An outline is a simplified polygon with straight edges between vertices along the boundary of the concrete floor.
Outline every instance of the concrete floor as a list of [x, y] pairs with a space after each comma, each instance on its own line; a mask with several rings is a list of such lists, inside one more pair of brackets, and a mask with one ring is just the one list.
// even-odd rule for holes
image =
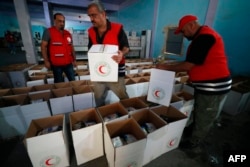
[[[249, 144], [250, 138], [248, 134], [250, 133], [250, 128], [248, 128], [250, 123], [250, 114], [245, 112], [240, 113], [234, 116], [226, 114], [223, 111], [222, 116], [221, 127], [215, 126], [208, 135], [208, 140], [210, 144], [208, 152], [215, 157], [216, 157], [219, 163], [216, 165], [211, 165], [207, 162], [203, 161], [199, 155], [191, 158], [188, 153], [178, 148], [166, 153], [154, 160], [149, 163], [144, 167], [207, 167], [211, 166], [222, 167], [223, 165], [223, 152], [225, 149], [234, 150], [250, 150], [250, 146]], [[26, 150], [23, 144], [21, 139], [15, 139], [7, 141], [1, 141], [0, 144], [1, 149], [0, 150], [1, 155], [0, 157], [1, 167], [14, 167], [18, 166], [23, 167], [32, 167], [31, 163]], [[81, 165], [79, 167], [109, 167], [105, 156], [101, 157]], [[76, 167], [76, 161], [75, 157], [74, 152], [71, 145], [71, 154], [70, 152], [71, 158], [71, 167]]]

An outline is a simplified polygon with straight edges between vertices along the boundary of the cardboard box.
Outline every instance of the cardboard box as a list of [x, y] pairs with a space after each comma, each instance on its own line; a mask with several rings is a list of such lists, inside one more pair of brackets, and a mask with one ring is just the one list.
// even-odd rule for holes
[[41, 79], [39, 80], [27, 81], [26, 85], [28, 86], [26, 87], [31, 87], [37, 85], [44, 85], [45, 84], [45, 80]]
[[152, 69], [151, 71], [151, 75], [149, 85], [148, 95], [147, 96], [147, 100], [153, 102], [167, 106], [169, 106], [169, 105], [171, 98], [173, 92], [174, 80], [175, 73], [170, 71], [156, 69]]
[[72, 94], [74, 110], [75, 111], [91, 108], [96, 107], [96, 105], [93, 91], [92, 90], [89, 85], [80, 85], [82, 86], [73, 87], [73, 96]]
[[102, 45], [98, 44], [96, 45], [92, 45], [92, 46], [88, 52], [88, 57], [90, 73], [90, 77], [91, 81], [96, 81], [113, 82], [117, 82], [118, 80], [118, 65], [112, 58], [113, 55], [118, 55], [118, 46], [116, 45]]
[[13, 95], [12, 90], [8, 88], [4, 89], [0, 89], [0, 97], [4, 96]]
[[[82, 110], [75, 112], [70, 113], [70, 126], [75, 153], [77, 164], [78, 165], [85, 163], [99, 157], [104, 155], [103, 134], [103, 128], [101, 119], [95, 108], [90, 108], [88, 109]], [[94, 121], [97, 123], [94, 125], [88, 126], [80, 129], [74, 130], [73, 128], [76, 123], [80, 122], [81, 121]]]
[[37, 91], [50, 90], [55, 88], [54, 84], [46, 84], [42, 85], [39, 85], [33, 86], [33, 91]]
[[[27, 132], [25, 136], [24, 142], [27, 149], [28, 154], [33, 165], [34, 166], [70, 166], [69, 159], [68, 137], [66, 129], [65, 117], [62, 115], [55, 115], [57, 116], [52, 116], [50, 117], [32, 120], [32, 121]], [[62, 126], [62, 130], [42, 135], [37, 136], [37, 134], [40, 130], [52, 127], [54, 126]]]
[[[115, 102], [117, 103], [110, 104], [103, 106], [97, 108], [97, 110], [100, 115], [103, 122], [105, 123], [113, 121], [115, 121], [128, 118], [128, 113], [126, 109], [124, 107], [120, 102]], [[110, 119], [109, 121], [105, 121], [105, 117], [110, 116], [108, 115], [112, 115], [113, 114], [118, 114], [119, 116], [118, 118], [114, 119]]]
[[135, 80], [132, 79], [132, 78], [129, 78], [125, 79], [125, 81], [126, 91], [129, 97], [130, 98], [137, 97], [137, 86]]
[[144, 165], [155, 159], [161, 155], [163, 153], [162, 152], [158, 150], [162, 150], [162, 148], [166, 141], [167, 137], [167, 123], [163, 120], [157, 115], [153, 112], [148, 109], [144, 109], [139, 111], [131, 113], [131, 117], [135, 119], [140, 126], [141, 127], [145, 125], [146, 123], [150, 123], [153, 124], [156, 129], [150, 133], [147, 133], [147, 141], [144, 153], [143, 160], [143, 165]]
[[149, 108], [157, 106], [160, 106], [160, 104], [148, 101], [147, 98], [147, 96], [139, 96], [138, 98], [144, 102]]
[[35, 92], [29, 94], [30, 102], [32, 103], [20, 106], [21, 113], [23, 117], [25, 122], [26, 130], [27, 130], [30, 124], [33, 119], [37, 119], [41, 118], [50, 117], [51, 115], [51, 111], [48, 105], [48, 101], [51, 95], [51, 93], [48, 89], [47, 91], [43, 91]]
[[188, 119], [189, 119], [194, 107], [194, 96], [191, 94], [185, 91], [179, 91], [181, 92], [177, 92], [174, 94], [178, 97], [183, 100], [183, 103], [182, 107], [178, 108], [176, 109], [178, 109], [188, 117]]
[[108, 89], [107, 94], [105, 98], [105, 100], [104, 100], [106, 105], [109, 104], [115, 103], [120, 101], [119, 97], [111, 90], [109, 90]]
[[245, 111], [244, 109], [248, 107], [244, 107], [247, 105], [248, 98], [250, 97], [250, 90], [246, 89], [243, 89], [239, 87], [239, 85], [235, 86], [233, 86], [229, 93], [228, 92], [227, 98], [222, 109], [222, 111], [223, 111], [231, 115], [236, 115], [241, 112]]
[[[127, 119], [110, 122], [105, 125], [104, 124], [105, 131], [104, 135], [104, 139], [105, 153], [108, 161], [108, 165], [111, 167], [118, 167], [139, 166], [137, 167], [142, 166], [143, 162], [143, 156], [146, 144], [146, 136], [139, 126], [133, 118], [129, 118]], [[125, 134], [132, 134], [137, 140], [137, 141], [118, 147], [114, 147], [112, 140], [112, 138]]]
[[14, 95], [6, 96], [2, 97], [2, 98], [4, 105], [3, 107], [0, 107], [0, 135], [2, 139], [6, 139], [22, 135], [24, 135], [26, 131], [26, 126], [25, 121], [21, 112], [20, 105], [26, 104], [28, 103], [28, 99], [27, 95], [21, 94], [23, 95]]
[[85, 80], [79, 80], [75, 81], [71, 81], [69, 82], [71, 86], [71, 87], [75, 87], [84, 85], [88, 85], [88, 82]]
[[52, 89], [53, 98], [50, 98], [49, 100], [51, 108], [52, 115], [60, 114], [65, 113], [73, 112], [74, 111], [73, 104], [72, 96], [73, 92], [72, 87], [67, 87], [69, 88]]
[[144, 96], [148, 94], [149, 86], [149, 79], [145, 77], [139, 77], [135, 78], [132, 78], [132, 81], [133, 79], [136, 83], [136, 97], [140, 96]]
[[32, 91], [33, 91], [33, 88], [31, 87], [21, 87], [19, 88], [12, 88], [12, 90], [13, 94], [17, 95], [22, 94], [27, 94]]
[[140, 99], [136, 97], [133, 98], [125, 99], [124, 99], [119, 102], [125, 107], [128, 112], [128, 113], [132, 113], [138, 110], [144, 109], [149, 107]]
[[168, 107], [164, 106], [156, 106], [158, 107], [151, 108], [151, 110], [160, 116], [162, 115], [168, 118], [167, 124], [167, 128], [166, 139], [164, 143], [162, 143], [162, 149], [160, 150], [162, 153], [163, 154], [174, 149], [178, 147], [183, 133], [183, 131], [187, 121], [187, 116], [186, 116], [182, 113], [173, 107], [171, 106]]

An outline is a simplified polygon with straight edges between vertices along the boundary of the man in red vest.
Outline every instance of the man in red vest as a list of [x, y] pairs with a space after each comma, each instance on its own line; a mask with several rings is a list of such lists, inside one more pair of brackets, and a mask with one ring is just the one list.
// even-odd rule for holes
[[44, 60], [45, 66], [46, 68], [51, 69], [52, 69], [54, 77], [54, 83], [63, 82], [64, 80], [63, 73], [65, 73], [69, 81], [75, 80], [74, 71], [74, 67], [76, 67], [76, 60], [71, 33], [66, 30], [64, 30], [65, 24], [65, 19], [64, 15], [60, 13], [56, 13], [55, 15], [54, 13], [54, 26], [51, 27], [45, 30], [43, 34], [41, 46], [42, 55]]
[[179, 72], [187, 71], [189, 75], [189, 79], [192, 83], [194, 87], [195, 91], [194, 97], [195, 101], [193, 113], [194, 117], [194, 127], [191, 139], [186, 142], [183, 142], [179, 145], [185, 148], [191, 148], [200, 147], [206, 136], [220, 114], [221, 110], [226, 98], [227, 94], [231, 88], [231, 79], [222, 37], [216, 32], [212, 29], [207, 26], [201, 26], [197, 21], [197, 17], [193, 15], [186, 15], [180, 19], [178, 28], [176, 29], [175, 34], [182, 34], [186, 38], [191, 41], [186, 54], [186, 60], [176, 65], [161, 64], [157, 65], [157, 68], [162, 69]]
[[124, 80], [125, 72], [125, 56], [129, 51], [129, 46], [127, 37], [125, 33], [121, 24], [117, 23], [110, 22], [106, 17], [106, 13], [104, 7], [98, 2], [93, 2], [88, 5], [87, 12], [93, 25], [93, 26], [89, 28], [88, 32], [89, 36], [89, 44], [88, 46], [90, 49], [93, 44], [107, 44], [118, 45], [119, 49], [118, 54], [112, 57], [114, 61], [118, 63], [118, 82], [93, 82], [96, 104], [98, 106], [104, 105], [104, 101], [107, 88], [113, 91], [120, 99], [124, 99], [129, 98], [127, 94]]

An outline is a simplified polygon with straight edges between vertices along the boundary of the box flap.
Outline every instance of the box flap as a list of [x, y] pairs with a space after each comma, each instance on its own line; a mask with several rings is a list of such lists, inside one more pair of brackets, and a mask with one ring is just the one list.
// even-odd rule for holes
[[53, 94], [54, 97], [59, 97], [68, 96], [72, 96], [73, 92], [72, 87], [65, 87], [67, 88], [63, 88], [53, 89], [51, 90]]

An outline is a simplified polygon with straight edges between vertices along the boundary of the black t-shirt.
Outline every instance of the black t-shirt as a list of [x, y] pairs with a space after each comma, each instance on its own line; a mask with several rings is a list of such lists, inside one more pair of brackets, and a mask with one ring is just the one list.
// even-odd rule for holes
[[200, 35], [192, 41], [190, 48], [189, 46], [189, 51], [187, 52], [186, 61], [194, 64], [199, 65], [203, 64], [206, 58], [209, 51], [215, 42], [215, 38], [212, 35], [208, 34], [203, 34], [201, 35]]

